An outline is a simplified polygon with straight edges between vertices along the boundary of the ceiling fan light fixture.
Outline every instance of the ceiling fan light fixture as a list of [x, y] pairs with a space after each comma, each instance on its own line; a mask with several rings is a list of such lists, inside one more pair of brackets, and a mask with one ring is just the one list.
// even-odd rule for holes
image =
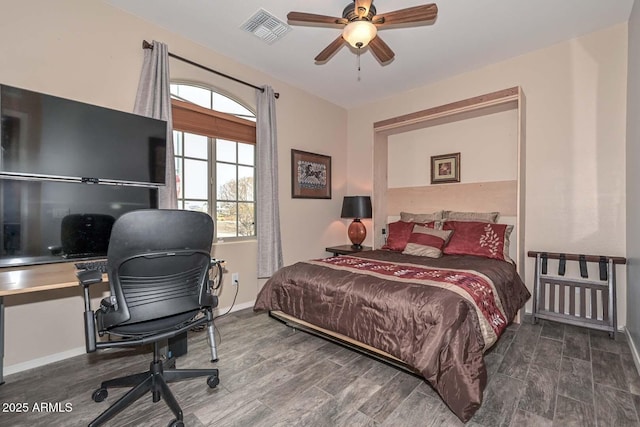
[[364, 48], [372, 39], [376, 37], [377, 31], [376, 26], [369, 21], [363, 20], [356, 20], [348, 23], [343, 30], [342, 36], [349, 44], [355, 48]]

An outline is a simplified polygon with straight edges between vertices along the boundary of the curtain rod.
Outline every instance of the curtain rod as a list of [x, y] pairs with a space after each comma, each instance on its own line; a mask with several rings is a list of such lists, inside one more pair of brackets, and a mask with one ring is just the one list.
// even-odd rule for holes
[[[215, 74], [245, 85], [256, 89], [264, 92], [263, 88], [257, 86], [234, 77], [212, 69], [190, 60], [172, 53], [168, 52], [169, 56], [189, 64], [196, 67], [200, 68]], [[142, 45], [143, 49], [153, 49], [153, 45], [145, 40], [143, 40]], [[279, 93], [274, 93], [274, 96], [277, 100], [279, 97]]]

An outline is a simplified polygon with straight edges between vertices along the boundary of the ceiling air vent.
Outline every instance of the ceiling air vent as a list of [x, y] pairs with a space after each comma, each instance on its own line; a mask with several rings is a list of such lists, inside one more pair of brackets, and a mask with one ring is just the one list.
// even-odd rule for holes
[[267, 43], [268, 44], [272, 44], [284, 36], [287, 32], [291, 31], [291, 27], [268, 12], [263, 9], [259, 9], [256, 13], [245, 22], [241, 27], [244, 30], [251, 33]]

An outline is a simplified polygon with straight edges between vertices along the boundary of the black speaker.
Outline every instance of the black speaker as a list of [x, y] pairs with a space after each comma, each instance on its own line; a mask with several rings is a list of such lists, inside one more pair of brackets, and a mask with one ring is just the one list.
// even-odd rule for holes
[[182, 334], [168, 339], [168, 349], [170, 353], [171, 357], [179, 357], [185, 355], [187, 352], [187, 334], [186, 332]]

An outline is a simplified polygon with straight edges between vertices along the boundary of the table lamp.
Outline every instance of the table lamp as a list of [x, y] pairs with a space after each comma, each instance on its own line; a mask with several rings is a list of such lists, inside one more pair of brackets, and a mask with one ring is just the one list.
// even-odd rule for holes
[[349, 226], [348, 231], [348, 236], [352, 243], [352, 247], [356, 249], [362, 249], [362, 243], [365, 239], [366, 235], [366, 229], [360, 220], [362, 218], [372, 218], [372, 208], [370, 196], [344, 196], [341, 215], [342, 218], [353, 218], [353, 220]]

